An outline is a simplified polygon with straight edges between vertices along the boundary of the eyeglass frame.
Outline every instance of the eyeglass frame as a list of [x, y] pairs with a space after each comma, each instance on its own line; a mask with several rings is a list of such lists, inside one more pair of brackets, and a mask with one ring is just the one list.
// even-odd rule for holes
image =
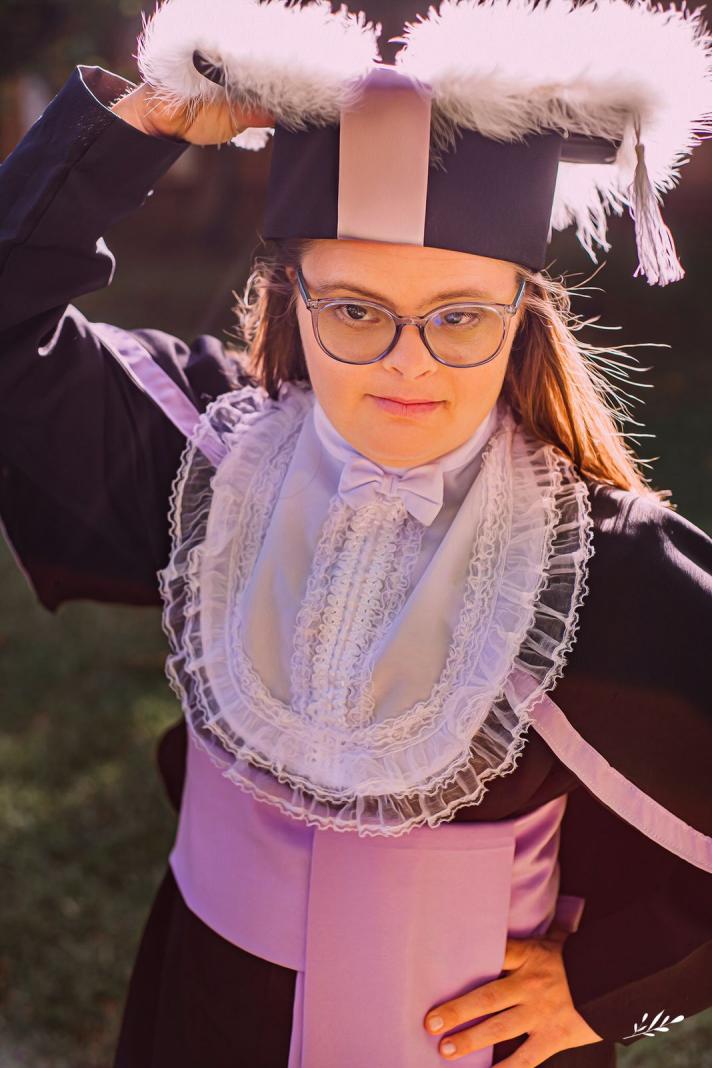
[[[338, 297], [313, 298], [308, 290], [300, 264], [296, 269], [298, 289], [306, 307], [310, 311], [314, 335], [321, 349], [334, 360], [354, 366], [366, 366], [379, 361], [389, 354], [397, 345], [404, 326], [413, 325], [418, 328], [421, 340], [432, 357], [438, 362], [445, 366], [461, 369], [483, 366], [496, 358], [505, 343], [511, 318], [517, 313], [527, 284], [527, 279], [522, 278], [513, 302], [509, 304], [487, 301], [469, 301], [449, 303], [442, 305], [423, 316], [398, 316], [383, 305], [366, 299]], [[502, 337], [495, 352], [483, 360], [467, 364], [455, 364], [447, 362], [434, 352], [425, 335], [426, 326], [433, 317], [448, 309], [483, 307], [496, 310], [502, 318], [503, 330]], [[326, 306], [351, 303], [374, 308], [386, 313], [395, 324], [395, 334], [389, 346], [379, 355], [369, 361], [350, 361], [337, 356], [326, 347], [319, 334], [318, 319], [320, 311]]]

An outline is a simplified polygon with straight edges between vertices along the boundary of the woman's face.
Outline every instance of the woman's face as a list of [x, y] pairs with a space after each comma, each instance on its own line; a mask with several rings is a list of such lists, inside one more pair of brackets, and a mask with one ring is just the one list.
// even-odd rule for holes
[[[443, 365], [431, 356], [414, 326], [405, 326], [396, 347], [382, 360], [363, 366], [341, 363], [323, 352], [314, 336], [310, 314], [300, 296], [297, 301], [299, 328], [312, 387], [328, 418], [351, 445], [374, 462], [393, 467], [418, 466], [453, 450], [472, 436], [494, 405], [502, 387], [512, 343], [523, 312], [522, 306], [510, 323], [504, 345], [495, 359], [478, 367], [460, 368]], [[400, 315], [422, 315], [446, 303], [478, 299], [512, 304], [517, 290], [516, 265], [506, 261], [419, 246], [343, 240], [319, 240], [310, 245], [302, 261], [303, 275], [311, 297], [349, 297], [374, 300]], [[387, 411], [373, 397], [391, 397], [440, 402], [437, 407], [423, 416], [405, 411]]]

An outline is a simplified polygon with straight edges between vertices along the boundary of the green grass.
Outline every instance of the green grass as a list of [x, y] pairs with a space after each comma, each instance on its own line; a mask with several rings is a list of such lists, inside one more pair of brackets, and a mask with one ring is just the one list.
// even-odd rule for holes
[[63, 606], [54, 617], [38, 605], [3, 545], [0, 561], [3, 601], [0, 634], [2, 709], [0, 746], [0, 850], [3, 893], [0, 906], [0, 1052], [29, 1046], [28, 1061], [10, 1059], [7, 1064], [104, 1068], [110, 1061], [127, 980], [149, 904], [163, 871], [176, 823], [153, 761], [157, 735], [181, 713], [163, 675], [164, 644], [158, 610], [79, 603]]
[[[712, 1008], [704, 1012], [673, 1026], [668, 1034], [660, 1033], [651, 1037], [640, 1039], [630, 1046], [620, 1050], [618, 1060], [620, 1068], [712, 1068]], [[660, 1009], [656, 1007], [653, 1012], [654, 1017]]]

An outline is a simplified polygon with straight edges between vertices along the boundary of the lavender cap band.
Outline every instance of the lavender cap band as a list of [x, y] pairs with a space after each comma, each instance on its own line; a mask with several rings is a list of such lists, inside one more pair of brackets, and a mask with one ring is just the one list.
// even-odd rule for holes
[[564, 138], [554, 130], [531, 135], [518, 142], [499, 142], [461, 127], [454, 146], [434, 165], [429, 158], [430, 128], [430, 101], [427, 87], [419, 86], [393, 68], [382, 66], [366, 78], [360, 98], [341, 113], [341, 125], [311, 126], [297, 132], [276, 125], [262, 234], [267, 239], [310, 238], [349, 238], [422, 245], [472, 253], [513, 262], [538, 270], [545, 266], [555, 186]]
[[390, 68], [375, 68], [364, 83], [362, 92], [356, 104], [342, 111], [340, 128], [337, 237], [342, 238], [366, 239], [420, 245], [424, 243], [428, 181], [431, 106], [429, 89], [415, 89], [412, 80]]

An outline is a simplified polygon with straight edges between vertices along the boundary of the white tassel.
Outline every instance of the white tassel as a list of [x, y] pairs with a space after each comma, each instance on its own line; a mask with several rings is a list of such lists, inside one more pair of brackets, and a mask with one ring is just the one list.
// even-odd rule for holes
[[641, 140], [640, 121], [635, 119], [636, 144], [635, 148], [637, 159], [633, 182], [628, 188], [629, 212], [634, 221], [639, 262], [633, 278], [643, 271], [649, 284], [665, 285], [683, 278], [686, 274], [678, 259], [672, 235], [664, 221], [660, 209], [661, 198], [651, 183], [645, 160], [645, 147]]

